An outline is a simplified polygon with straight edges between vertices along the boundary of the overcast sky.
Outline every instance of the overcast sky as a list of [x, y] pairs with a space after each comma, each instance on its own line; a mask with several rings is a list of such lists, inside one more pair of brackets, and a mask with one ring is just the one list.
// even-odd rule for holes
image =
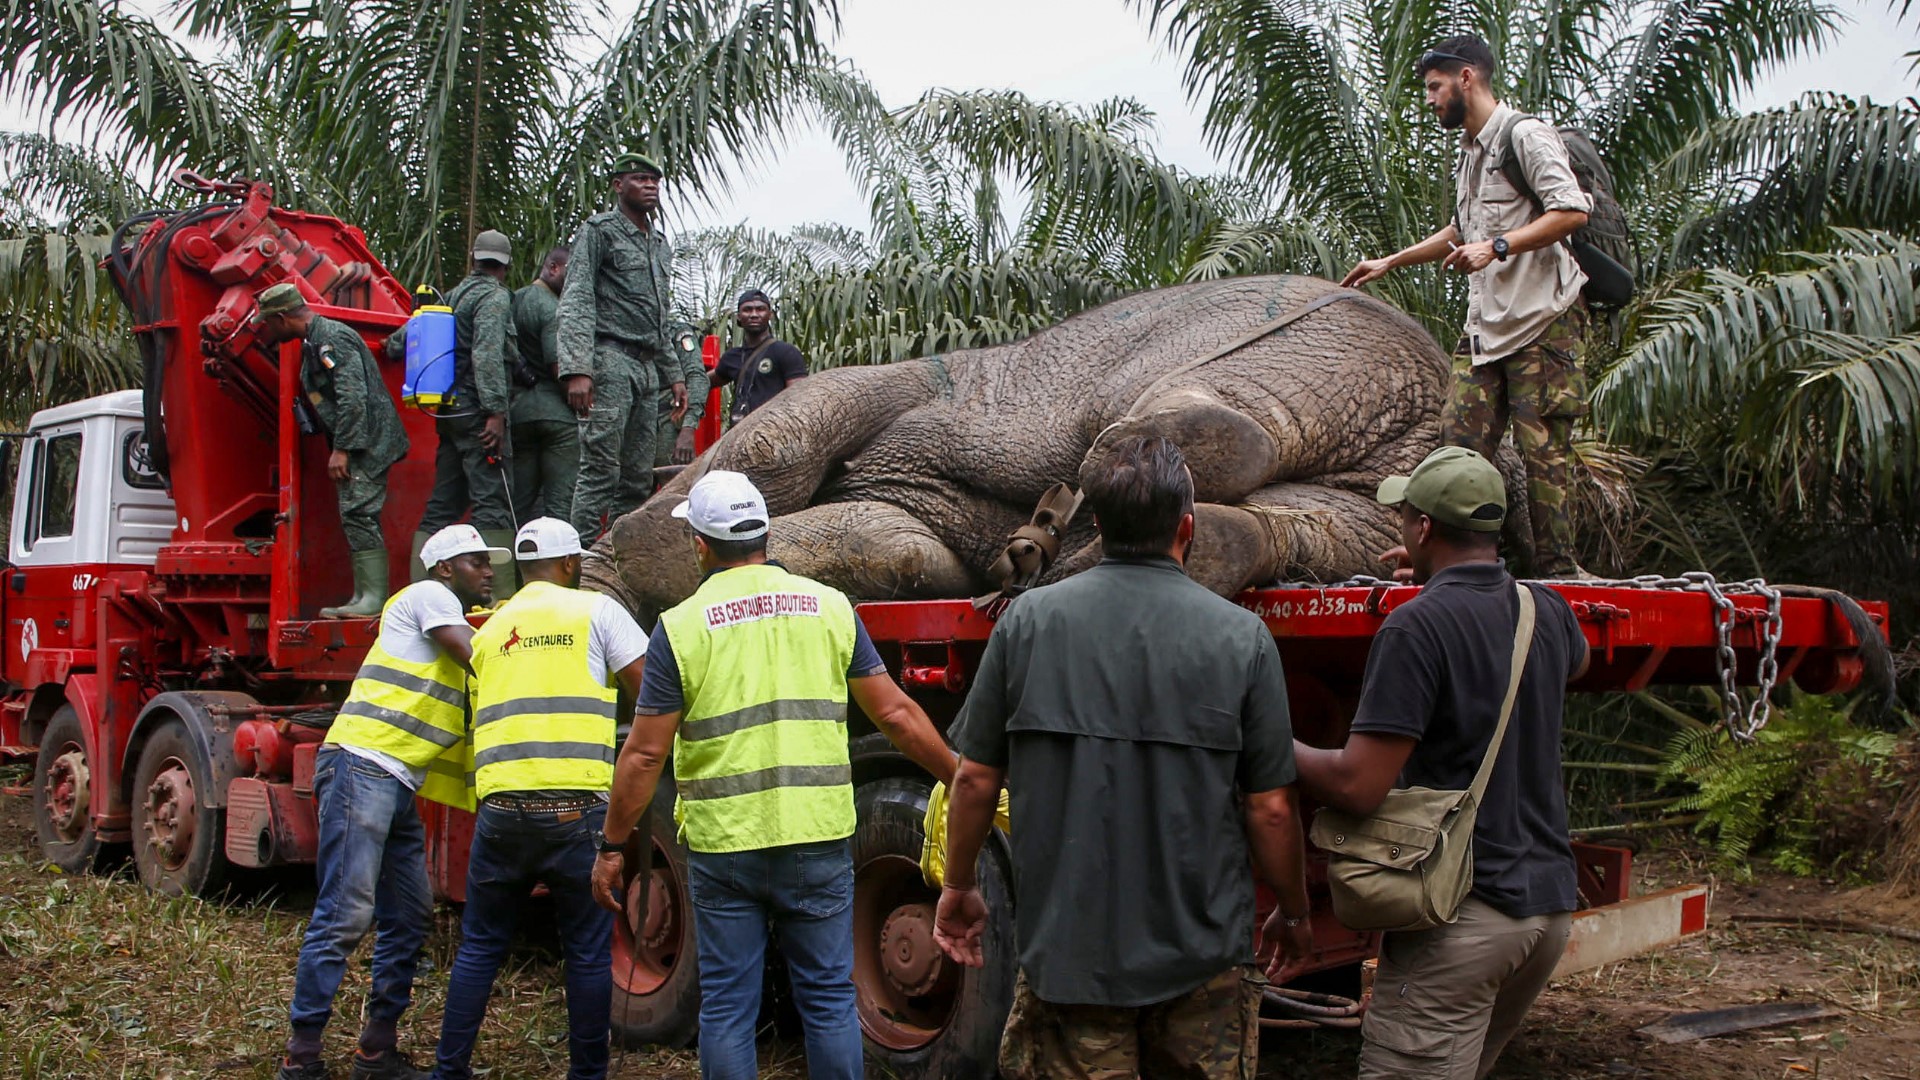
[[[842, 30], [834, 49], [863, 71], [889, 105], [907, 104], [929, 88], [1018, 90], [1034, 98], [1086, 103], [1114, 96], [1131, 96], [1158, 114], [1160, 155], [1191, 172], [1211, 172], [1218, 166], [1180, 84], [1181, 64], [1161, 46], [1131, 5], [1114, 0], [842, 0]], [[865, 228], [868, 211], [829, 139], [817, 133], [801, 131], [761, 173], [738, 182], [731, 197], [712, 207], [696, 207], [680, 228], [743, 223], [778, 230], [802, 223], [829, 221]], [[1887, 102], [1920, 91], [1901, 54], [1920, 47], [1920, 33], [1899, 24], [1880, 1], [1837, 0], [1853, 19], [1837, 42], [1820, 56], [1793, 64], [1766, 81], [1748, 101], [1750, 108], [1783, 105], [1808, 89], [1831, 90]]]
[[[1087, 103], [1115, 96], [1133, 97], [1159, 117], [1157, 144], [1162, 157], [1194, 173], [1214, 172], [1220, 164], [1204, 143], [1198, 115], [1180, 86], [1180, 63], [1166, 52], [1129, 3], [1112, 0], [840, 0], [843, 26], [833, 48], [863, 71], [889, 105], [907, 104], [929, 89], [1016, 89], [1035, 99]], [[674, 230], [743, 223], [779, 231], [801, 223], [832, 222], [865, 229], [868, 211], [830, 140], [815, 130], [795, 130], [786, 146], [756, 171], [736, 177], [731, 196], [711, 206], [680, 206]], [[1822, 54], [1789, 66], [1764, 82], [1747, 104], [1753, 108], [1784, 104], [1808, 89], [1832, 90], [1885, 102], [1920, 91], [1901, 54], [1920, 46], [1920, 32], [1897, 23], [1882, 0], [1835, 0], [1852, 18], [1837, 42]], [[16, 128], [34, 123], [12, 102], [0, 98], [0, 126]], [[167, 0], [127, 0], [130, 9], [163, 13]], [[609, 0], [615, 10], [632, 10], [633, 0]]]

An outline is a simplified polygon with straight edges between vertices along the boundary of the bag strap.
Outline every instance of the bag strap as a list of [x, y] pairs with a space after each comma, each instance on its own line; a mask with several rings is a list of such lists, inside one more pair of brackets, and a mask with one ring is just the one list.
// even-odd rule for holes
[[[757, 348], [744, 359], [739, 373], [735, 376], [738, 402], [730, 412], [737, 411], [738, 403], [743, 403], [757, 382], [757, 363], [774, 345], [780, 343], [777, 338], [770, 337], [767, 341]], [[744, 384], [740, 382], [742, 376], [746, 377]]]
[[1519, 617], [1512, 654], [1512, 664], [1509, 682], [1496, 729], [1489, 746], [1469, 789], [1475, 805], [1479, 804], [1501, 748], [1530, 651], [1536, 615], [1534, 597], [1524, 583], [1515, 582], [1519, 603]]

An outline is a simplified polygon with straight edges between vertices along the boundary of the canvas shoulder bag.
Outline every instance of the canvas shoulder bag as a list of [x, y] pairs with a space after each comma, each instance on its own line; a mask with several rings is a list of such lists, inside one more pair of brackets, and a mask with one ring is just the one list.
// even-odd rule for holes
[[1479, 805], [1504, 739], [1530, 649], [1535, 621], [1534, 597], [1526, 586], [1517, 582], [1519, 612], [1509, 682], [1492, 739], [1469, 789], [1462, 791], [1413, 787], [1392, 789], [1375, 813], [1362, 817], [1324, 806], [1315, 813], [1310, 834], [1313, 843], [1327, 853], [1329, 886], [1335, 914], [1343, 926], [1362, 931], [1417, 931], [1453, 922], [1473, 883], [1472, 837]]

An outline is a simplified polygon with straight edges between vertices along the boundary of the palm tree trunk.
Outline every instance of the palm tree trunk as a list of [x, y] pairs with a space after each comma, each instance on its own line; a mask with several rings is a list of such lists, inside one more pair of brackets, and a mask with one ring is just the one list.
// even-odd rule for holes
[[467, 181], [467, 204], [465, 213], [466, 233], [466, 250], [470, 252], [479, 228], [477, 218], [478, 190], [478, 176], [481, 142], [481, 118], [484, 78], [486, 18], [483, 0], [473, 0], [477, 15], [472, 86], [469, 157]]

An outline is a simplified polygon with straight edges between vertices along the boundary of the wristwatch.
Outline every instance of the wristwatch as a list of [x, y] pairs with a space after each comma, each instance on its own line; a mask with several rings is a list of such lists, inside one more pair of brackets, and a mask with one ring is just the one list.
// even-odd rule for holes
[[1492, 249], [1496, 258], [1500, 261], [1505, 261], [1508, 257], [1511, 248], [1505, 236], [1496, 236], [1491, 243]]
[[1298, 926], [1307, 921], [1308, 916], [1292, 917], [1287, 917], [1283, 914], [1282, 919], [1285, 926], [1290, 929]]
[[625, 842], [615, 843], [609, 839], [603, 828], [596, 832], [596, 838], [598, 850], [601, 854], [610, 853], [623, 853], [626, 846]]

